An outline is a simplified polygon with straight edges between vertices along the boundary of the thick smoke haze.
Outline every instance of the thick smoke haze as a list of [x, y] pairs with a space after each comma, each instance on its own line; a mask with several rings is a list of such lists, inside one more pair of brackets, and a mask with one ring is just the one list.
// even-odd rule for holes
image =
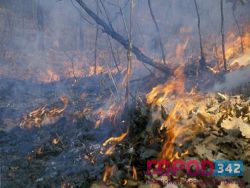
[[[68, 67], [71, 61], [79, 63], [80, 61], [79, 69], [87, 69], [87, 67], [94, 64], [94, 44], [96, 28], [96, 24], [82, 9], [75, 0], [28, 0], [24, 1], [4, 0], [0, 0], [1, 42], [1, 73], [9, 77], [15, 77], [25, 73], [28, 80], [38, 76], [46, 75], [48, 67], [61, 77], [65, 74], [65, 62], [69, 62]], [[154, 0], [152, 4], [152, 8], [159, 25], [167, 60], [177, 56], [176, 51], [177, 46], [186, 43], [186, 47], [183, 57], [188, 58], [191, 56], [199, 56], [199, 45], [197, 25], [197, 17], [193, 0]], [[133, 43], [145, 52], [147, 55], [156, 59], [161, 59], [158, 35], [151, 17], [148, 5], [147, 0], [135, 0], [133, 19]], [[201, 26], [203, 42], [208, 45], [215, 43], [220, 47], [221, 43], [220, 32], [220, 5], [218, 0], [197, 0], [198, 5], [201, 18]], [[118, 1], [122, 8], [127, 26], [129, 26], [129, 4], [127, 0], [111, 1], [105, 0], [103, 2], [108, 15], [116, 31], [126, 37], [127, 35], [121, 16], [119, 12]], [[98, 52], [99, 64], [107, 68], [106, 64], [108, 61], [111, 67], [115, 67], [106, 34], [99, 32]], [[226, 0], [224, 5], [225, 23], [225, 33], [236, 28], [235, 22], [232, 15], [232, 3]], [[248, 1], [245, 5], [238, 4], [236, 11], [236, 15], [242, 28], [250, 19], [249, 10], [250, 6]], [[120, 59], [121, 64], [126, 65], [126, 51], [116, 42], [112, 40], [113, 46], [121, 56]], [[96, 1], [91, 0], [87, 0], [86, 4], [96, 13]], [[101, 10], [99, 13], [103, 19], [107, 21], [104, 9], [100, 3], [99, 5]], [[177, 57], [174, 63], [180, 63]], [[141, 73], [146, 72], [143, 67]], [[139, 74], [134, 71], [134, 75]], [[76, 56], [75, 52], [80, 55]], [[208, 49], [208, 53], [212, 50]]]
[[233, 88], [236, 88], [240, 86], [249, 82], [250, 80], [250, 66], [248, 66], [248, 67], [231, 72], [225, 75], [225, 79], [224, 82], [215, 84], [214, 88], [212, 89], [215, 91], [229, 91]]

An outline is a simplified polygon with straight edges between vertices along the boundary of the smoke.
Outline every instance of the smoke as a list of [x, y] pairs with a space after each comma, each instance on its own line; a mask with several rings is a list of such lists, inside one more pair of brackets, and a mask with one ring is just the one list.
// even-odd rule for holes
[[[96, 26], [95, 22], [79, 7], [75, 0], [29, 0], [20, 2], [12, 0], [0, 0], [1, 14], [0, 38], [2, 42], [1, 47], [1, 56], [2, 62], [6, 75], [19, 78], [25, 73], [27, 79], [32, 79], [46, 73], [47, 69], [49, 68], [59, 75], [65, 72], [64, 62], [70, 61], [65, 52], [69, 56], [74, 57], [77, 50], [83, 58], [78, 58], [82, 65], [86, 67], [94, 64], [94, 45]], [[185, 54], [199, 56], [199, 46], [197, 26], [197, 18], [193, 0], [187, 0], [184, 4], [183, 0], [156, 0], [152, 2], [152, 8], [159, 26], [167, 59], [176, 56], [176, 48], [178, 44], [184, 43], [189, 40]], [[156, 29], [151, 17], [148, 5], [146, 0], [135, 0], [133, 19], [133, 43], [140, 48], [149, 56], [157, 59], [161, 59], [161, 54]], [[217, 46], [220, 46], [220, 9], [218, 0], [213, 0], [207, 1], [201, 0], [197, 0], [198, 5], [201, 18], [201, 23], [202, 37], [205, 43], [213, 43], [217, 41]], [[117, 5], [117, 1], [103, 0], [108, 15], [116, 31], [120, 32], [126, 39], [127, 35], [125, 27]], [[98, 44], [98, 55], [105, 51], [106, 55], [100, 64], [104, 64], [108, 61], [115, 68], [106, 34], [100, 32]], [[225, 3], [224, 9], [225, 15], [225, 32], [236, 26], [235, 25], [232, 15], [232, 3]], [[242, 6], [238, 6], [236, 10], [236, 14], [240, 20], [243, 20], [240, 24], [244, 26], [244, 20], [249, 20], [250, 16], [249, 11], [249, 2]], [[113, 48], [118, 51], [117, 54], [121, 55], [120, 61], [125, 67], [126, 63], [126, 51], [118, 44], [112, 40]], [[127, 27], [129, 27], [129, 4], [126, 0], [121, 0], [120, 4], [123, 11]], [[86, 0], [87, 5], [96, 13], [96, 1]], [[101, 18], [107, 21], [106, 15], [101, 5], [98, 6], [103, 10], [99, 12]], [[134, 71], [133, 77], [138, 75], [138, 71]], [[145, 73], [144, 69], [140, 74]]]
[[246, 83], [250, 82], [250, 66], [249, 66], [246, 68], [237, 70], [229, 73], [225, 75], [225, 81], [223, 83], [219, 83], [214, 86], [213, 90], [216, 91], [226, 91], [231, 90], [240, 86]]
[[[74, 0], [27, 0], [23, 1], [9, 0], [0, 0], [0, 77], [15, 78], [10, 88], [6, 87], [5, 80], [1, 84], [0, 89], [4, 88], [5, 93], [10, 93], [7, 96], [25, 104], [29, 104], [29, 99], [24, 99], [19, 96], [24, 96], [28, 93], [35, 97], [40, 96], [47, 96], [48, 91], [44, 91], [36, 85], [32, 85], [29, 81], [40, 82], [44, 79], [51, 81], [49, 72], [52, 72], [61, 79], [66, 77], [69, 70], [88, 72], [90, 66], [95, 64], [94, 57], [96, 24]], [[152, 0], [152, 8], [155, 16], [158, 23], [165, 52], [167, 61], [173, 63], [172, 59], [177, 63], [183, 59], [177, 58], [178, 54], [176, 49], [179, 47], [185, 64], [190, 56], [200, 56], [197, 25], [197, 17], [193, 0]], [[135, 0], [132, 28], [132, 42], [148, 56], [157, 60], [161, 59], [161, 54], [156, 29], [151, 17], [148, 5], [146, 0]], [[206, 46], [217, 41], [217, 46], [220, 46], [220, 9], [218, 0], [197, 0], [198, 5], [201, 18], [202, 39]], [[124, 21], [117, 5], [118, 0], [103, 0], [106, 10], [106, 14], [101, 4], [99, 15], [103, 20], [108, 21], [107, 16], [109, 17], [115, 30], [126, 38], [128, 35], [123, 20], [129, 28], [129, 0], [120, 0], [120, 4], [124, 14]], [[100, 30], [98, 38], [97, 53], [98, 65], [106, 68], [115, 69], [114, 61], [107, 35]], [[245, 70], [240, 70], [226, 75], [225, 83], [217, 84], [214, 90], [228, 89], [249, 81], [249, 67]], [[133, 73], [131, 77], [133, 84], [130, 89], [135, 91], [139, 88], [133, 83], [138, 83], [137, 80], [149, 75], [149, 71], [140, 64], [135, 61], [133, 56]], [[126, 68], [127, 60], [126, 50], [118, 43], [111, 39], [116, 58], [122, 66]], [[240, 26], [247, 25], [250, 19], [249, 3], [242, 6], [237, 7], [236, 14], [240, 21]], [[225, 3], [224, 9], [225, 19], [225, 32], [231, 30], [235, 25], [232, 15], [232, 3]], [[57, 96], [69, 90], [64, 84], [57, 85], [52, 83], [51, 87]], [[83, 0], [95, 13], [97, 8], [95, 0]], [[101, 83], [110, 90], [109, 85], [113, 86], [111, 79], [101, 77]], [[25, 86], [16, 80], [28, 80]], [[145, 83], [148, 81], [142, 80], [142, 87], [146, 88]], [[179, 45], [185, 44], [187, 47], [183, 50]], [[117, 88], [122, 94], [121, 88]], [[107, 79], [110, 84], [106, 84]], [[157, 83], [160, 80], [155, 79]], [[91, 78], [87, 81], [91, 82]], [[98, 87], [98, 83], [94, 85]], [[1, 94], [4, 94], [1, 89]], [[151, 70], [151, 72], [158, 74]]]

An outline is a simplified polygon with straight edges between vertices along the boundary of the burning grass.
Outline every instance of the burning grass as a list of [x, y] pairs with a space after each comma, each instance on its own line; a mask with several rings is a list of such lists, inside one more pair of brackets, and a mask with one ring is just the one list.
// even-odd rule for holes
[[[250, 100], [241, 96], [231, 96], [220, 93], [215, 94], [193, 94], [192, 98], [190, 94], [179, 96], [170, 96], [166, 103], [162, 102], [161, 105], [153, 104], [148, 107], [139, 108], [133, 121], [134, 125], [131, 129], [128, 137], [115, 146], [110, 157], [110, 163], [113, 164], [112, 173], [109, 173], [109, 181], [105, 175], [105, 182], [110, 185], [111, 184], [118, 186], [125, 178], [127, 187], [135, 184], [138, 186], [143, 184], [147, 179], [150, 183], [157, 179], [159, 186], [169, 181], [176, 180], [181, 180], [185, 182], [191, 181], [192, 177], [187, 177], [185, 173], [175, 176], [162, 177], [160, 176], [145, 176], [146, 170], [146, 162], [150, 159], [167, 159], [172, 160], [179, 159], [190, 160], [188, 159], [211, 160], [243, 160], [245, 167], [243, 181], [248, 182], [247, 176], [250, 174], [249, 159], [250, 117], [249, 118], [250, 106]], [[141, 122], [146, 116], [151, 116], [146, 125]], [[222, 179], [217, 177], [218, 182], [214, 187], [220, 186]], [[207, 179], [193, 178], [193, 180], [202, 181]], [[242, 180], [235, 178], [228, 178], [233, 181]], [[184, 188], [189, 185], [184, 183]], [[138, 132], [139, 127], [143, 129]], [[135, 180], [135, 173], [137, 178]]]
[[50, 108], [47, 107], [47, 105], [40, 107], [27, 114], [23, 119], [20, 124], [20, 127], [25, 128], [40, 127], [43, 125], [52, 124], [56, 122], [65, 110], [67, 108], [69, 101], [67, 97], [65, 96], [63, 96], [59, 98], [63, 104], [63, 107], [56, 107], [54, 106]]
[[[191, 180], [184, 172], [175, 176], [166, 177], [146, 175], [146, 167], [147, 160], [154, 159], [167, 159], [171, 161], [178, 159], [182, 159], [186, 160], [193, 159], [206, 159], [213, 160], [217, 159], [242, 160], [246, 164], [245, 173], [247, 176], [250, 172], [249, 150], [250, 126], [250, 100], [240, 95], [235, 96], [224, 93], [206, 93], [197, 91], [197, 81], [188, 92], [186, 88], [187, 78], [184, 56], [184, 52], [188, 45], [189, 38], [182, 44], [177, 45], [176, 51], [174, 59], [179, 62], [179, 66], [173, 66], [173, 72], [172, 77], [162, 84], [156, 86], [146, 94], [144, 101], [135, 97], [136, 107], [130, 118], [130, 125], [123, 130], [118, 136], [110, 136], [99, 146], [87, 151], [84, 155], [75, 151], [79, 156], [79, 160], [87, 161], [91, 165], [98, 166], [98, 162], [104, 164], [102, 167], [95, 167], [103, 171], [99, 175], [104, 183], [92, 186], [136, 187], [143, 186], [146, 181], [161, 180], [167, 181], [183, 179], [187, 182]], [[117, 95], [120, 90], [120, 85], [117, 86], [112, 77], [113, 70], [107, 71], [101, 66], [94, 67], [92, 65], [87, 71], [86, 76], [100, 75], [106, 71], [112, 84], [113, 90], [109, 89], [110, 96], [102, 97], [92, 96], [87, 92], [82, 92], [78, 99], [83, 102], [78, 104], [67, 97], [61, 97], [59, 104], [43, 105], [33, 110], [24, 117], [20, 124], [21, 128], [41, 128], [45, 125], [52, 124], [57, 124], [57, 120], [62, 117], [67, 108], [72, 108], [71, 104], [78, 105], [79, 110], [71, 115], [68, 121], [75, 123], [82, 118], [91, 119], [95, 125], [93, 129], [101, 129], [103, 124], [108, 121], [111, 125], [121, 124], [120, 116], [124, 110], [125, 105]], [[68, 140], [56, 134], [49, 138], [46, 144], [39, 145], [27, 158], [30, 163], [34, 162], [50, 153], [60, 153], [70, 146], [64, 140]], [[248, 53], [240, 54], [237, 52], [238, 59], [235, 54], [228, 55], [228, 58], [232, 58], [231, 62], [231, 71], [240, 67], [235, 65], [237, 62], [248, 62], [249, 58]], [[48, 69], [46, 77], [42, 78], [43, 82], [47, 82], [60, 81], [61, 77], [55, 71]], [[70, 68], [67, 76], [72, 77], [77, 76], [79, 80], [83, 74]], [[102, 105], [94, 105], [100, 100], [106, 100]], [[215, 71], [208, 74], [216, 76], [219, 73]], [[204, 181], [199, 176], [195, 180]], [[242, 63], [242, 66], [247, 66], [247, 63]], [[249, 181], [244, 176], [244, 181]], [[159, 187], [164, 185], [159, 182]], [[84, 135], [82, 139], [89, 136]], [[81, 106], [84, 102], [85, 101], [85, 106]], [[72, 116], [74, 120], [71, 121]]]
[[[222, 93], [208, 93], [198, 92], [193, 89], [187, 93], [185, 89], [185, 77], [183, 71], [183, 67], [178, 67], [174, 72], [174, 78], [166, 82], [153, 88], [146, 96], [147, 106], [139, 105], [138, 109], [134, 112], [135, 115], [127, 138], [119, 140], [120, 143], [112, 147], [112, 152], [105, 153], [110, 156], [110, 163], [112, 163], [112, 174], [105, 168], [105, 173], [110, 175], [105, 177], [105, 183], [110, 185], [113, 184], [118, 187], [125, 181], [127, 187], [134, 185], [141, 187], [144, 181], [154, 182], [156, 179], [159, 187], [163, 186], [174, 180], [181, 180], [184, 182], [188, 182], [192, 180], [205, 182], [206, 180], [199, 177], [195, 178], [188, 177], [185, 173], [174, 176], [146, 176], [146, 162], [150, 159], [167, 159], [171, 161], [178, 159], [182, 159], [186, 160], [195, 159], [204, 160], [202, 159], [215, 160], [242, 160], [245, 166], [243, 181], [248, 182], [248, 176], [250, 173], [249, 158], [250, 118], [250, 102], [248, 98], [240, 95], [235, 96]], [[212, 186], [216, 187], [223, 187], [222, 178], [214, 178], [219, 181]], [[242, 179], [239, 178], [228, 178], [234, 182]], [[189, 185], [184, 183], [183, 187], [189, 187]]]
[[[147, 160], [154, 159], [166, 159], [172, 161], [179, 159], [187, 160], [192, 159], [206, 159], [213, 160], [217, 159], [240, 160], [244, 162], [245, 167], [243, 180], [249, 183], [250, 165], [250, 146], [249, 142], [250, 136], [250, 100], [242, 95], [231, 95], [227, 93], [207, 93], [198, 91], [200, 83], [207, 86], [210, 81], [214, 84], [223, 67], [221, 51], [217, 49], [212, 50], [217, 54], [216, 63], [210, 61], [210, 57], [207, 58], [207, 69], [203, 72], [199, 70], [198, 60], [190, 63], [195, 69], [191, 68], [193, 84], [188, 92], [186, 88], [188, 79], [185, 72], [187, 68], [186, 51], [190, 48], [192, 28], [180, 28], [180, 33], [185, 33], [182, 40], [170, 54], [167, 62], [175, 62], [168, 66], [172, 67], [172, 75], [165, 83], [157, 85], [145, 95], [145, 100], [135, 96], [133, 99], [136, 106], [125, 121], [120, 118], [125, 109], [125, 102], [121, 102], [123, 98], [119, 96], [123, 92], [129, 77], [133, 77], [131, 69], [131, 75], [123, 76], [124, 68], [120, 68], [121, 74], [124, 78], [118, 85], [113, 76], [119, 72], [118, 68], [101, 65], [102, 58], [98, 57], [96, 66], [85, 63], [87, 59], [84, 55], [74, 54], [79, 58], [60, 58], [61, 70], [50, 67], [44, 67], [39, 73], [30, 71], [35, 75], [38, 82], [44, 83], [59, 82], [66, 78], [75, 78], [74, 83], [71, 87], [71, 98], [63, 96], [57, 104], [44, 104], [36, 108], [24, 116], [20, 124], [21, 128], [31, 128], [35, 127], [34, 131], [40, 131], [36, 128], [42, 129], [41, 134], [46, 130], [44, 125], [56, 125], [57, 129], [48, 127], [49, 131], [42, 135], [46, 138], [44, 142], [39, 140], [32, 149], [32, 152], [25, 156], [30, 166], [35, 169], [39, 163], [44, 164], [49, 157], [52, 166], [57, 162], [68, 157], [72, 161], [65, 171], [72, 168], [76, 169], [77, 164], [89, 167], [87, 176], [94, 180], [98, 177], [102, 182], [91, 186], [98, 187], [112, 186], [117, 187], [146, 187], [145, 182], [157, 180], [155, 187], [164, 187], [163, 181], [180, 180], [187, 182], [193, 180], [205, 181], [202, 177], [192, 178], [188, 177], [184, 172], [166, 177], [146, 174]], [[226, 48], [226, 57], [229, 62], [230, 72], [248, 66], [250, 61], [250, 36], [248, 32], [241, 37], [230, 31], [227, 35]], [[98, 83], [93, 81], [91, 89], [77, 92], [81, 86], [80, 79], [98, 77]], [[116, 136], [116, 128], [106, 134], [102, 126], [106, 124], [114, 127], [124, 122], [127, 126]], [[74, 112], [66, 117], [63, 123], [57, 121], [64, 116], [67, 108]], [[74, 130], [60, 127], [61, 123], [70, 125], [75, 124]], [[90, 130], [84, 127], [87, 119], [94, 123]], [[75, 182], [69, 179], [69, 183], [62, 183], [62, 187], [71, 187]], [[47, 53], [47, 56], [61, 56], [62, 52]], [[38, 175], [34, 175], [36, 182], [43, 181]], [[99, 138], [99, 134], [105, 134], [106, 141]], [[103, 75], [108, 76], [109, 84], [103, 80]], [[223, 183], [217, 183], [214, 187], [224, 187]], [[243, 41], [244, 49], [240, 49], [241, 41]], [[24, 60], [34, 56], [30, 53]], [[97, 129], [101, 132], [93, 134]], [[15, 167], [9, 171], [16, 171]], [[0, 74], [9, 74], [3, 71]], [[103, 91], [97, 90], [99, 86]], [[59, 128], [61, 135], [57, 134]], [[70, 176], [70, 172], [65, 175]], [[228, 178], [234, 180], [238, 178]]]

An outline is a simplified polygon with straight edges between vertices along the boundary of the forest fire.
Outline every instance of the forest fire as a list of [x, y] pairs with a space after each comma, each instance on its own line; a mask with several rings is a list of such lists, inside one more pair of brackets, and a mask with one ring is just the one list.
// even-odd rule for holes
[[[162, 85], [152, 89], [152, 90], [147, 96], [147, 101], [149, 104], [164, 108], [164, 112], [166, 110], [167, 115], [166, 119], [163, 119], [163, 123], [160, 129], [166, 131], [166, 137], [167, 139], [164, 144], [161, 153], [160, 158], [173, 160], [188, 153], [188, 150], [183, 153], [179, 153], [175, 151], [175, 145], [178, 147], [179, 144], [184, 144], [186, 139], [188, 140], [195, 136], [196, 131], [194, 126], [186, 124], [186, 122], [181, 122], [184, 118], [188, 117], [188, 116], [195, 106], [195, 101], [199, 98], [198, 94], [185, 92], [185, 79], [182, 67], [178, 67], [174, 73], [175, 79], [172, 80]], [[177, 137], [181, 137], [181, 143], [178, 143]], [[185, 135], [188, 132], [193, 132], [189, 136]], [[171, 102], [173, 106], [165, 106], [170, 104], [171, 104]]]
[[[228, 39], [228, 43], [226, 43], [227, 47], [226, 52], [226, 58], [229, 60], [238, 56], [241, 54], [249, 54], [250, 46], [250, 34], [248, 33], [247, 33], [243, 36], [236, 36], [235, 32], [229, 32], [227, 35]], [[241, 46], [241, 42], [243, 46], [242, 48]]]
[[[238, 36], [234, 33], [236, 32], [229, 32], [227, 35], [227, 41], [225, 45], [227, 46], [225, 53], [226, 57], [226, 59], [230, 62], [229, 67], [229, 69], [233, 71], [234, 70], [238, 69], [241, 67], [247, 66], [249, 63], [250, 43], [250, 37], [249, 33], [247, 33], [242, 36]], [[221, 50], [218, 50], [219, 58], [222, 59], [222, 54]], [[219, 70], [223, 69], [223, 67], [222, 63], [220, 63], [219, 68]], [[217, 64], [214, 68], [218, 70], [218, 66]], [[249, 26], [246, 26], [246, 30], [249, 30]], [[222, 62], [222, 60], [219, 60], [219, 62]], [[239, 63], [240, 61], [240, 65]]]
[[94, 75], [103, 74], [107, 73], [107, 72], [104, 68], [104, 67], [99, 65], [95, 67], [96, 66], [90, 66], [86, 71], [81, 65], [81, 63], [76, 63], [75, 67], [72, 68], [72, 66], [67, 66], [67, 64], [69, 63], [65, 62], [65, 70], [59, 74], [55, 72], [51, 69], [50, 68], [38, 78], [39, 82], [44, 83], [49, 83], [58, 81], [62, 78], [79, 78], [90, 77]]
[[168, 82], [163, 85], [156, 86], [156, 87], [152, 89], [152, 91], [148, 94], [147, 95], [147, 103], [152, 104], [159, 105], [163, 104], [164, 100], [165, 100], [172, 95], [176, 95], [180, 96], [180, 95], [184, 94], [185, 90], [185, 85], [184, 87], [185, 82], [185, 78], [183, 72], [183, 67], [178, 67], [174, 72], [174, 79]]
[[[185, 91], [185, 77], [183, 72], [183, 68], [184, 67], [180, 66], [174, 71], [173, 76], [174, 78], [164, 84], [159, 85], [155, 87], [147, 94], [146, 98], [148, 104], [153, 105], [152, 109], [155, 110], [155, 105], [159, 109], [163, 110], [167, 115], [163, 121], [160, 129], [164, 130], [167, 139], [164, 142], [159, 158], [162, 159], [167, 159], [171, 160], [178, 159], [186, 155], [190, 152], [188, 150], [179, 152], [174, 148], [178, 148], [194, 138], [196, 134], [198, 134], [201, 129], [199, 121], [189, 122], [187, 117], [194, 112], [197, 107], [205, 111], [206, 103], [203, 102], [205, 98], [209, 99], [211, 97], [206, 94], [202, 94], [202, 92], [197, 93], [194, 88], [189, 92]], [[227, 59], [232, 59], [232, 62], [230, 66], [231, 71], [237, 69], [238, 69], [246, 63], [246, 67], [249, 63], [250, 58], [249, 55], [249, 38], [248, 34], [242, 38], [245, 47], [244, 52], [240, 51], [240, 37], [235, 37], [235, 33], [231, 33], [227, 39], [235, 42], [225, 44], [229, 46], [227, 46], [226, 55]], [[202, 119], [209, 122], [209, 124], [212, 123], [209, 117], [205, 116], [204, 118], [202, 114], [197, 113], [197, 116]], [[177, 46], [176, 53], [180, 57], [182, 57], [181, 54], [179, 46]], [[241, 66], [238, 65], [237, 62], [242, 62]], [[158, 116], [153, 118], [159, 118]], [[161, 115], [158, 113], [159, 117]]]
[[236, 188], [250, 185], [250, 30], [250, 0], [213, 0], [209, 1], [193, 0], [185, 3], [177, 0], [142, 1], [130, 0], [98, 0], [94, 1], [76, 0], [69, 1], [29, 0], [25, 2], [9, 0], [3, 0], [0, 4], [0, 142], [0, 188], [21, 187], [89, 187], [93, 188], [122, 187], [136, 188], [191, 187], [229, 187]]

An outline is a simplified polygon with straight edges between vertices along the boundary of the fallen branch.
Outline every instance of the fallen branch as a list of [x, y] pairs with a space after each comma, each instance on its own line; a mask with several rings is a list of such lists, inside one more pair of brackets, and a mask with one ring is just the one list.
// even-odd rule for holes
[[[129, 48], [129, 40], [124, 38], [123, 36], [118, 33], [112, 28], [104, 21], [98, 16], [90, 9], [88, 7], [82, 0], [75, 0], [96, 23], [102, 27], [103, 32], [104, 32], [110, 36], [115, 40], [118, 42], [127, 49]], [[134, 45], [132, 45], [132, 50], [131, 48], [132, 53], [136, 56], [137, 59], [146, 64], [150, 65], [155, 68], [167, 74], [170, 74], [171, 71], [170, 70], [167, 66], [156, 62], [152, 59], [144, 54], [139, 48]]]

